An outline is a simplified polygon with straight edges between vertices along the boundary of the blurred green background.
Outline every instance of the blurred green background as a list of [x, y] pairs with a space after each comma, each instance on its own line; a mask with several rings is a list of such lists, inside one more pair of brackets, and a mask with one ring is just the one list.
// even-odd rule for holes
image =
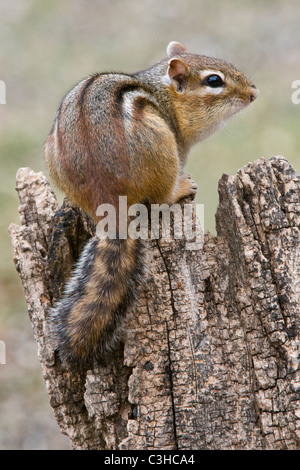
[[217, 183], [223, 172], [233, 174], [247, 163], [263, 156], [267, 159], [276, 154], [283, 154], [299, 171], [300, 155], [300, 105], [291, 104], [292, 82], [300, 78], [300, 1], [252, 0], [221, 1], [189, 0], [63, 0], [0, 0], [0, 79], [6, 83], [6, 104], [0, 104], [0, 238], [1, 242], [0, 265], [0, 340], [5, 341], [7, 350], [6, 365], [0, 365], [0, 449], [70, 449], [68, 441], [60, 432], [52, 415], [36, 355], [36, 351], [23, 297], [23, 291], [12, 260], [12, 250], [7, 228], [11, 222], [19, 223], [17, 196], [14, 189], [16, 172], [19, 167], [28, 166], [37, 171], [45, 171], [43, 160], [43, 146], [61, 97], [79, 80], [96, 71], [122, 71], [130, 73], [147, 67], [164, 57], [168, 41], [175, 40], [181, 42], [192, 52], [223, 58], [233, 63], [255, 82], [261, 93], [257, 101], [248, 109], [234, 117], [226, 128], [195, 147], [190, 157], [187, 169], [199, 185], [197, 202], [205, 204], [205, 228], [214, 233], [214, 216], [218, 202]]

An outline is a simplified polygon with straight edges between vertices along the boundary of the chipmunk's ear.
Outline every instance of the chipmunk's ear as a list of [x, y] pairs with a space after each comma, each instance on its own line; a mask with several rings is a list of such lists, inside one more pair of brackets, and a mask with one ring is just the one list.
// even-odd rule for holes
[[173, 58], [169, 61], [168, 66], [168, 75], [170, 79], [170, 80], [175, 82], [177, 91], [181, 94], [184, 90], [187, 82], [187, 80], [190, 74], [190, 70], [186, 63], [181, 59], [179, 58]]
[[177, 55], [183, 54], [185, 53], [189, 53], [189, 51], [183, 46], [180, 43], [173, 41], [171, 42], [170, 42], [167, 48], [167, 54], [169, 58], [171, 58]]

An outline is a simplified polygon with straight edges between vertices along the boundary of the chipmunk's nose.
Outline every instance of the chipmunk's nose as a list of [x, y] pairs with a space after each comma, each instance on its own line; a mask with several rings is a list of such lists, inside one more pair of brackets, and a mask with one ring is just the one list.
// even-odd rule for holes
[[259, 94], [259, 90], [257, 89], [255, 85], [251, 85], [251, 91], [249, 95], [249, 99], [251, 103], [252, 102], [256, 99]]

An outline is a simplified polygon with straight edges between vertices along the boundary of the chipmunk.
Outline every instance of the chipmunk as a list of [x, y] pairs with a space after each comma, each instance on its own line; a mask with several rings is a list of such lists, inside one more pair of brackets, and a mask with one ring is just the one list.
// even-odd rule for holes
[[[68, 198], [87, 212], [98, 223], [97, 208], [102, 203], [110, 203], [118, 210], [119, 196], [127, 196], [128, 206], [136, 203], [155, 204], [166, 203], [170, 205], [187, 196], [196, 194], [197, 187], [190, 177], [183, 172], [189, 150], [193, 144], [204, 139], [223, 126], [229, 117], [248, 106], [259, 94], [254, 84], [232, 65], [223, 60], [190, 53], [186, 48], [177, 42], [170, 42], [167, 48], [167, 57], [149, 68], [133, 74], [113, 73], [97, 73], [81, 81], [64, 97], [59, 107], [51, 130], [45, 145], [45, 159], [54, 183], [66, 194]], [[143, 253], [141, 239], [121, 239], [117, 236], [114, 240], [94, 237], [88, 241], [80, 256], [71, 279], [67, 283], [64, 295], [53, 308], [51, 318], [61, 360], [66, 361], [77, 367], [92, 367], [94, 360], [101, 361], [114, 349], [121, 336], [123, 319], [128, 308], [136, 298], [143, 278]]]

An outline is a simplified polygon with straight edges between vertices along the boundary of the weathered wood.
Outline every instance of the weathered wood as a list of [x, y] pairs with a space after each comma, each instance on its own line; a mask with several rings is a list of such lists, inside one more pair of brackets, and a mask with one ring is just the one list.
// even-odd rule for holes
[[124, 342], [108, 364], [81, 375], [64, 367], [60, 362], [49, 339], [47, 312], [53, 301], [61, 295], [63, 285], [84, 243], [94, 232], [93, 224], [80, 210], [67, 203], [59, 208], [52, 189], [44, 176], [29, 169], [19, 169], [17, 176], [17, 189], [20, 199], [21, 226], [10, 225], [16, 268], [22, 280], [50, 402], [62, 432], [70, 437], [74, 449], [300, 449], [300, 443], [300, 266], [300, 179], [284, 157], [275, 157], [268, 161], [260, 159], [242, 169], [234, 176], [223, 175], [219, 184], [220, 201], [216, 217], [218, 237], [206, 233], [203, 248], [188, 251], [184, 240], [154, 240], [147, 242], [147, 271], [146, 280], [135, 309], [127, 314]]

